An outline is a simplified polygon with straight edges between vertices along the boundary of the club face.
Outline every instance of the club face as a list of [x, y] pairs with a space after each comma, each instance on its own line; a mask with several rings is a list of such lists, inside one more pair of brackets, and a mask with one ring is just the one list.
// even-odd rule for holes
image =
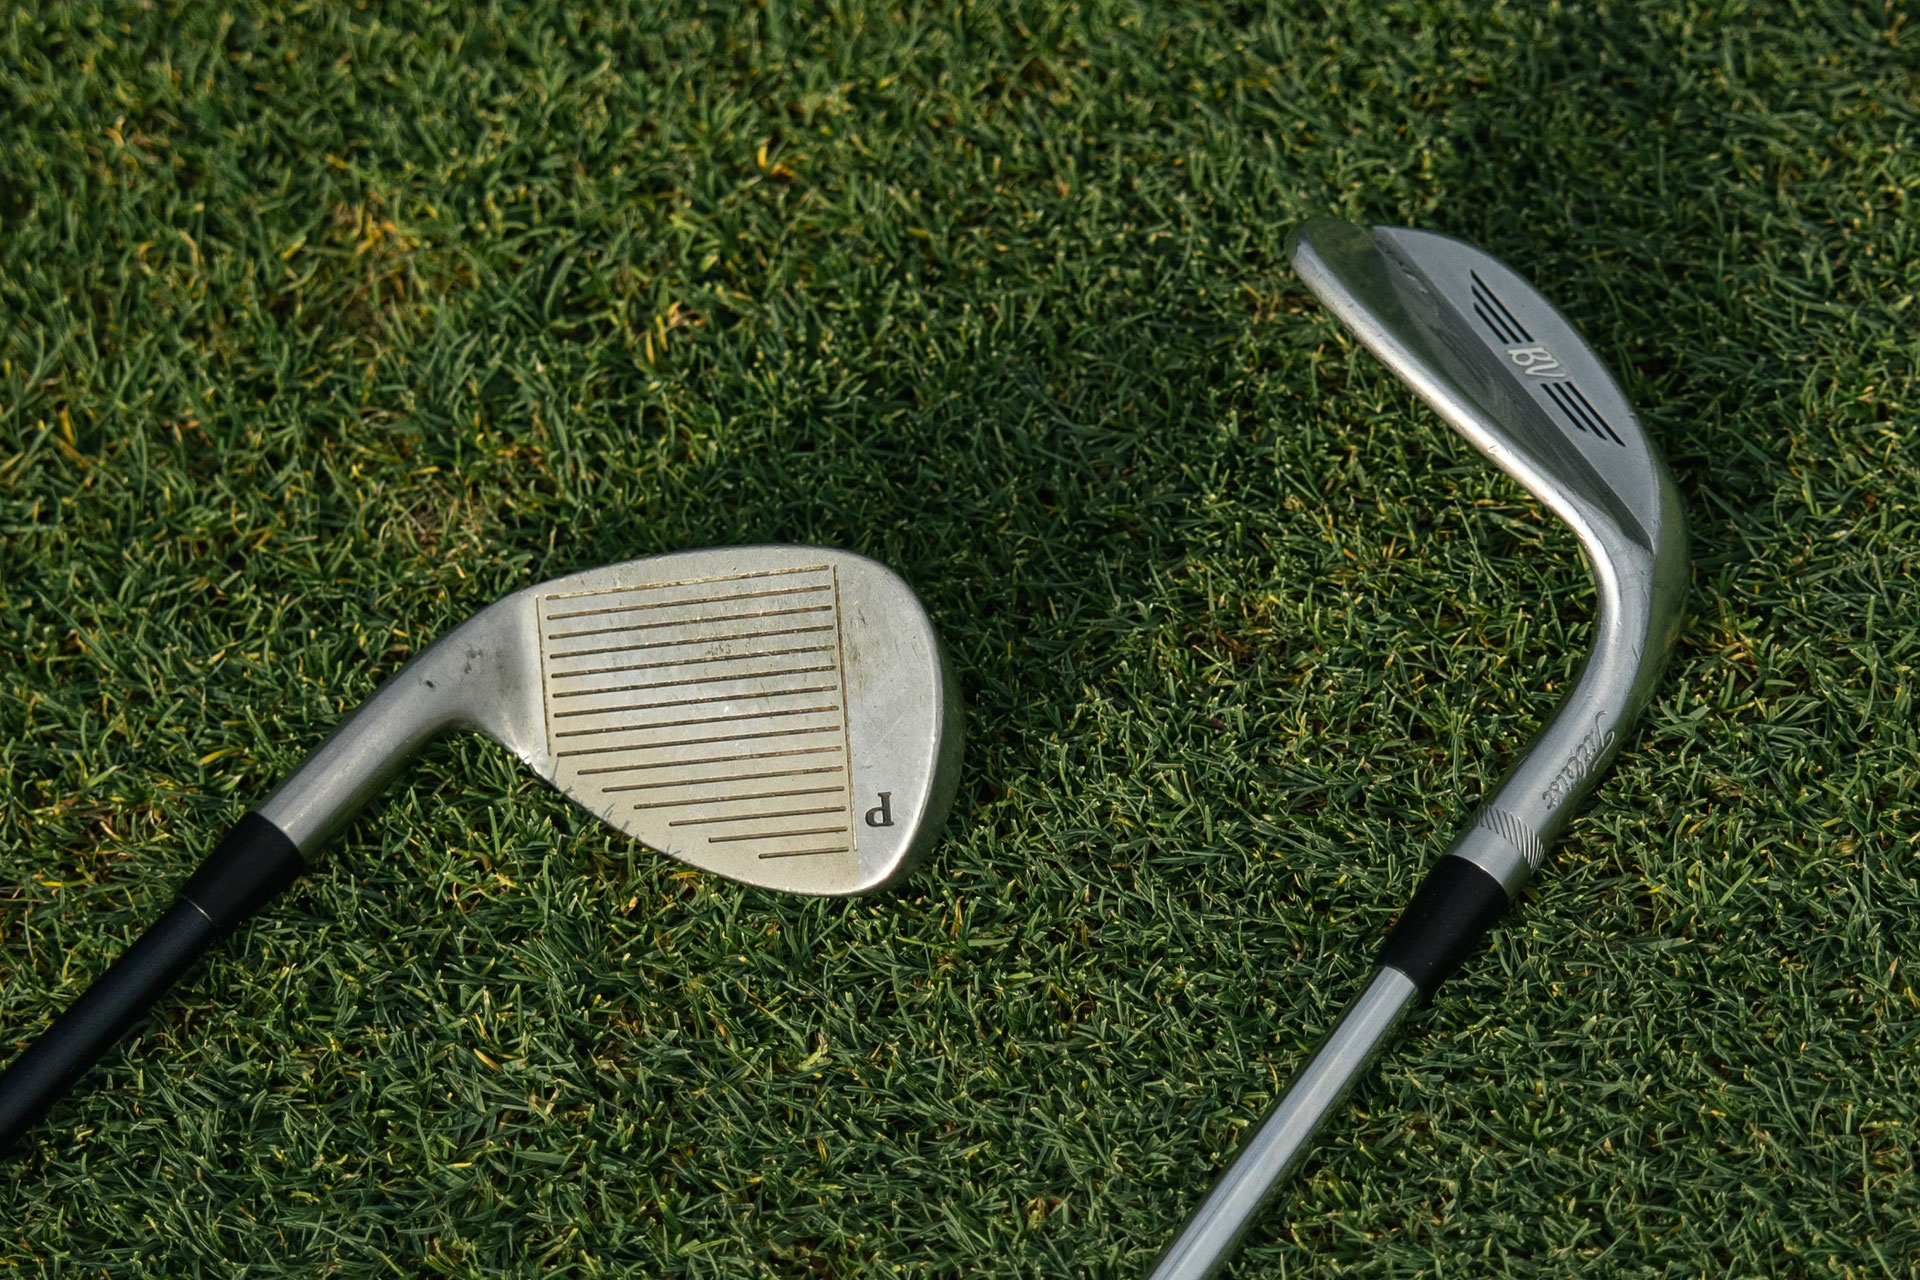
[[1290, 240], [1292, 262], [1309, 287], [1379, 357], [1482, 452], [1575, 526], [1590, 544], [1596, 538], [1623, 551], [1632, 547], [1657, 558], [1663, 542], [1678, 535], [1679, 506], [1668, 475], [1615, 381], [1577, 330], [1524, 279], [1476, 247], [1441, 235], [1397, 228], [1365, 228], [1332, 219], [1315, 219], [1297, 229]]
[[925, 612], [907, 585], [884, 566], [852, 553], [808, 547], [766, 546], [685, 552], [596, 568], [522, 590], [491, 605], [434, 643], [387, 682], [255, 810], [310, 857], [436, 733], [462, 727], [492, 736], [578, 804], [662, 853], [733, 879], [788, 892], [837, 896], [881, 888], [902, 877], [931, 846], [955, 791], [961, 747], [961, 715], [956, 686]]
[[530, 626], [538, 659], [542, 748], [525, 754], [557, 788], [605, 821], [664, 854], [733, 879], [788, 892], [837, 896], [881, 888], [905, 874], [929, 848], [954, 794], [961, 741], [959, 706], [951, 675], [924, 610], [904, 582], [884, 566], [850, 553], [805, 547], [751, 547], [688, 552], [604, 567], [540, 585], [512, 599]]

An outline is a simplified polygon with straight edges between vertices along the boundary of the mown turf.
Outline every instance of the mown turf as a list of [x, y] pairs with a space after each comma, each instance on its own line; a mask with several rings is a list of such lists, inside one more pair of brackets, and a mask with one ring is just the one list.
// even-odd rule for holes
[[963, 673], [973, 736], [950, 836], [903, 893], [846, 903], [790, 901], [686, 872], [602, 830], [477, 739], [435, 745], [303, 883], [210, 963], [0, 1171], [0, 1263], [26, 1275], [1135, 1276], [1357, 982], [1398, 904], [1579, 663], [1592, 595], [1571, 538], [1355, 348], [1284, 267], [1285, 229], [1325, 212], [1453, 232], [1501, 253], [1589, 329], [1672, 462], [1693, 520], [1696, 594], [1659, 699], [1515, 920], [1409, 1032], [1252, 1238], [1236, 1276], [1914, 1276], [1920, 1259], [1920, 743], [1914, 712], [1920, 544], [1920, 30], [1892, 4], [1310, 5], [1292, 14], [1093, 3], [925, 9], [686, 6], [146, 3], [15, 5], [0, 28], [0, 1050], [26, 1043], [154, 915], [218, 833], [411, 652], [497, 594], [575, 568], [669, 549], [755, 540], [828, 542], [885, 558], [921, 589]]

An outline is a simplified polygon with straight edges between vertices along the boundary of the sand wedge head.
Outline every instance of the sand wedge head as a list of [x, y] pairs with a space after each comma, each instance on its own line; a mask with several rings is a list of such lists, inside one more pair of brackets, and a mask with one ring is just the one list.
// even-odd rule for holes
[[591, 569], [516, 592], [451, 631], [390, 681], [259, 810], [305, 851], [320, 844], [424, 739], [443, 728], [468, 726], [500, 741], [571, 799], [661, 853], [730, 878], [781, 891], [838, 896], [879, 889], [904, 876], [931, 846], [955, 792], [962, 734], [956, 685], [929, 620], [910, 588], [886, 566], [852, 553], [797, 545], [694, 550]]
[[1669, 475], [1613, 377], [1578, 331], [1526, 281], [1483, 250], [1443, 235], [1398, 228], [1364, 228], [1329, 218], [1304, 223], [1291, 237], [1292, 263], [1312, 290], [1368, 347], [1469, 441], [1574, 526], [1584, 539], [1602, 537], [1654, 555], [1680, 533], [1680, 506]]
[[1573, 808], [1589, 789], [1651, 693], [1678, 632], [1689, 572], [1683, 510], [1669, 472], [1619, 387], [1585, 339], [1529, 282], [1474, 245], [1428, 232], [1314, 219], [1290, 236], [1290, 259], [1304, 282], [1361, 342], [1474, 446], [1574, 528], [1594, 572], [1599, 605], [1594, 648], [1576, 689], [1478, 817], [1469, 855], [1513, 891], [1537, 866]]

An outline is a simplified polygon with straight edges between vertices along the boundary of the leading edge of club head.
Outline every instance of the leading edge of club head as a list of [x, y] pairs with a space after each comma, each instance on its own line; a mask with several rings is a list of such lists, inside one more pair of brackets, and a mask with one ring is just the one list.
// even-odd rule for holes
[[1593, 652], [1565, 704], [1483, 808], [1455, 851], [1484, 867], [1512, 893], [1539, 866], [1550, 843], [1614, 752], [1626, 727], [1650, 695], [1677, 634], [1689, 571], [1683, 511], [1670, 475], [1613, 378], [1577, 330], [1532, 285], [1490, 255], [1467, 243], [1433, 233], [1386, 227], [1367, 228], [1324, 217], [1304, 223], [1289, 236], [1289, 256], [1303, 281], [1355, 336], [1458, 432], [1574, 528], [1594, 573], [1599, 604]]
[[755, 546], [674, 553], [587, 570], [515, 592], [448, 633], [394, 676], [258, 809], [305, 853], [319, 846], [430, 736], [449, 727], [472, 728], [497, 740], [572, 800], [660, 853], [729, 878], [784, 892], [838, 896], [877, 890], [902, 878], [930, 849], [956, 790], [963, 729], [955, 680], [926, 613], [908, 585], [887, 567], [852, 552], [797, 546]]

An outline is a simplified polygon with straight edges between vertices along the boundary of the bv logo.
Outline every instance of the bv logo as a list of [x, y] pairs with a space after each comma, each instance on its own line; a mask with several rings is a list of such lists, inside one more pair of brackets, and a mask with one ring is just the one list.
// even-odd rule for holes
[[1557, 358], [1543, 345], [1508, 348], [1509, 359], [1524, 370], [1528, 375], [1538, 377], [1565, 378], [1566, 374]]

